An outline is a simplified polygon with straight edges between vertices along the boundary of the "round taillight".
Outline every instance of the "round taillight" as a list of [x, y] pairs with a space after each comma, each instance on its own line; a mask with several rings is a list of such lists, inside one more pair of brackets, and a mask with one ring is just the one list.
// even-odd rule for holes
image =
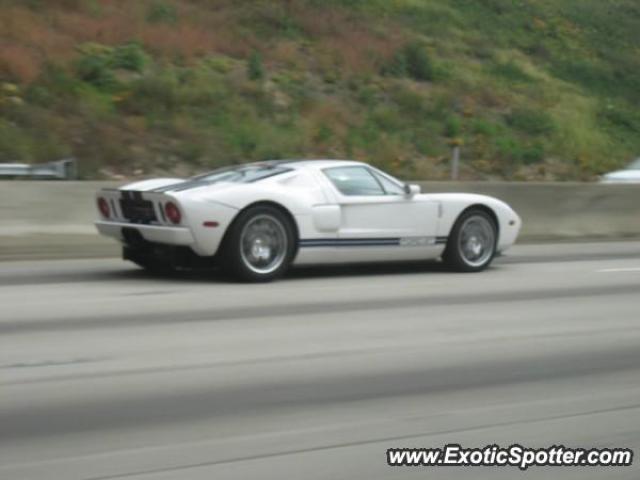
[[177, 206], [173, 202], [169, 202], [165, 204], [165, 213], [170, 222], [174, 224], [179, 224], [181, 220], [181, 213]]
[[100, 197], [97, 202], [98, 204], [98, 208], [103, 217], [108, 218], [110, 217], [110, 208], [108, 203], [106, 199]]

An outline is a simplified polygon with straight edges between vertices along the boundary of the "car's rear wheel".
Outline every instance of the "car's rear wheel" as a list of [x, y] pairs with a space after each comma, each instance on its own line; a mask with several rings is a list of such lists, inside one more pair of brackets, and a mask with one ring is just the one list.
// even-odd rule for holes
[[288, 216], [277, 208], [269, 206], [255, 206], [241, 213], [231, 226], [224, 243], [220, 261], [225, 270], [240, 281], [261, 282], [270, 281], [284, 274], [290, 265], [295, 251], [295, 235], [293, 226]]
[[477, 272], [486, 269], [491, 263], [496, 254], [497, 234], [497, 227], [492, 217], [482, 209], [472, 209], [462, 214], [454, 226], [448, 240], [447, 246], [443, 255], [444, 262], [452, 269], [461, 272]]

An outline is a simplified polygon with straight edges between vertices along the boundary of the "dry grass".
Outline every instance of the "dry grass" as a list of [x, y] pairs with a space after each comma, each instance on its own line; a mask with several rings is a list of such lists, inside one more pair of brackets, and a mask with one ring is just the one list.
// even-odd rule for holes
[[[306, 55], [293, 43], [284, 39], [266, 42], [255, 37], [246, 35], [234, 20], [248, 7], [224, 0], [208, 5], [187, 2], [177, 3], [177, 22], [173, 24], [148, 22], [146, 16], [151, 0], [135, 2], [101, 0], [95, 13], [88, 11], [79, 0], [60, 0], [34, 10], [24, 6], [16, 6], [5, 9], [0, 23], [4, 48], [0, 55], [3, 72], [22, 81], [32, 81], [46, 62], [61, 64], [66, 63], [76, 55], [76, 46], [87, 41], [116, 46], [136, 39], [156, 55], [188, 61], [210, 54], [223, 54], [235, 57], [247, 57], [253, 49], [260, 49], [266, 62], [303, 65]], [[336, 8], [302, 8], [295, 2], [290, 2], [286, 10], [305, 37], [310, 39], [317, 54], [321, 70], [339, 68], [347, 72], [371, 73], [390, 58], [403, 41], [401, 31], [386, 27], [384, 36], [371, 30], [371, 26]]]
[[29, 83], [35, 80], [39, 76], [41, 69], [41, 62], [36, 53], [30, 48], [19, 45], [0, 43], [0, 73], [5, 75], [12, 80], [17, 80], [24, 83]]
[[[162, 56], [174, 57], [179, 56], [187, 61], [213, 52], [236, 56], [246, 56], [252, 49], [252, 42], [231, 30], [227, 17], [228, 10], [202, 9], [196, 5], [180, 4], [178, 11], [179, 22], [175, 24], [150, 23], [146, 19], [146, 11], [150, 2], [101, 1], [98, 13], [90, 13], [81, 8], [71, 8], [83, 2], [65, 1], [51, 2], [35, 11], [23, 5], [3, 9], [3, 15], [0, 19], [1, 64], [4, 73], [21, 81], [32, 81], [46, 62], [64, 64], [74, 57], [77, 45], [86, 42], [93, 42], [109, 45], [117, 45], [136, 40], [141, 42], [152, 52]], [[66, 8], [56, 8], [60, 3]]]
[[374, 25], [336, 8], [313, 9], [302, 10], [296, 14], [296, 22], [310, 38], [316, 42], [319, 51], [332, 58], [333, 66], [351, 73], [371, 73], [377, 70], [381, 64], [388, 61], [399, 47], [406, 39], [399, 28], [394, 28], [393, 23], [389, 22], [385, 25], [384, 35], [373, 30]]

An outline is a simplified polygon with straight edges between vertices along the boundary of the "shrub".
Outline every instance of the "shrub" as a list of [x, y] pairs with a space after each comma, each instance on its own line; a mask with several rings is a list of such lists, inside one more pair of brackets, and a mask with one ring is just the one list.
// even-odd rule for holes
[[419, 44], [411, 44], [405, 48], [405, 54], [407, 61], [408, 74], [413, 78], [420, 81], [428, 81], [433, 79], [433, 67], [430, 59], [424, 47]]
[[64, 105], [68, 108], [72, 107], [79, 91], [86, 87], [82, 80], [76, 76], [62, 68], [52, 65], [48, 65], [44, 71], [40, 81], [36, 84], [31, 84], [25, 92], [27, 101], [31, 103], [52, 109], [56, 106]]
[[496, 150], [500, 157], [510, 160], [516, 163], [520, 163], [531, 164], [536, 163], [544, 159], [545, 153], [545, 148], [543, 144], [539, 142], [531, 143], [533, 144], [524, 143], [511, 136], [507, 135], [496, 139], [495, 144]]
[[26, 135], [15, 125], [0, 119], [0, 161], [5, 162], [28, 161], [31, 154], [31, 146]]
[[372, 112], [371, 119], [376, 127], [387, 133], [400, 131], [405, 126], [403, 120], [404, 120], [399, 110], [393, 107], [385, 106], [379, 106]]
[[147, 14], [147, 20], [152, 23], [175, 23], [177, 20], [177, 12], [175, 6], [166, 2], [162, 1], [154, 1], [149, 7]]
[[492, 71], [495, 75], [499, 76], [511, 82], [518, 83], [528, 82], [533, 79], [525, 72], [521, 68], [521, 67], [512, 61], [503, 63], [499, 63], [493, 66]]
[[533, 164], [539, 162], [543, 160], [545, 155], [545, 149], [543, 144], [539, 143], [534, 143], [523, 148], [521, 156], [522, 161], [526, 164]]
[[552, 67], [553, 73], [562, 79], [580, 84], [593, 91], [600, 92], [608, 92], [614, 80], [611, 76], [606, 67], [595, 63], [592, 60], [579, 57], [577, 58], [560, 58]]
[[112, 88], [116, 83], [115, 77], [110, 67], [110, 60], [108, 56], [95, 53], [90, 53], [82, 56], [76, 63], [76, 70], [78, 77], [84, 81], [93, 85], [99, 88]]
[[368, 85], [364, 85], [357, 90], [355, 98], [362, 105], [370, 108], [376, 105], [378, 101], [378, 90], [373, 86]]
[[314, 136], [314, 141], [323, 144], [329, 142], [334, 137], [334, 133], [330, 126], [325, 123], [319, 124], [319, 126]]
[[404, 76], [412, 78], [419, 81], [431, 81], [434, 77], [434, 69], [430, 58], [424, 46], [420, 43], [415, 42], [407, 45], [397, 52], [391, 62], [383, 68], [383, 73], [398, 76]]
[[499, 129], [498, 125], [487, 120], [478, 118], [474, 120], [471, 125], [472, 131], [476, 134], [490, 137], [496, 135]]
[[141, 72], [147, 62], [147, 57], [142, 48], [138, 43], [133, 42], [117, 47], [110, 56], [110, 64], [112, 68], [132, 71], [137, 72]]
[[630, 132], [640, 133], [640, 113], [633, 109], [622, 107], [618, 107], [611, 105], [599, 112], [599, 116], [612, 126], [623, 129]]
[[237, 2], [242, 4], [243, 15], [240, 21], [240, 26], [248, 28], [260, 37], [267, 38], [292, 38], [296, 37], [301, 33], [301, 29], [292, 13], [291, 2], [257, 1]]
[[133, 83], [130, 93], [121, 103], [120, 108], [124, 111], [130, 114], [152, 114], [159, 111], [166, 113], [174, 110], [179, 106], [178, 93], [178, 83], [175, 77], [167, 72], [163, 74], [148, 75]]
[[461, 132], [461, 123], [459, 117], [451, 116], [446, 119], [444, 131], [445, 136], [452, 138], [459, 136]]
[[418, 121], [422, 120], [429, 115], [426, 98], [419, 93], [407, 88], [399, 88], [392, 92], [392, 98], [399, 107], [404, 115], [406, 115]]
[[525, 133], [533, 135], [542, 135], [551, 133], [556, 129], [555, 124], [551, 116], [544, 111], [526, 108], [516, 108], [507, 117], [507, 121], [509, 125]]
[[247, 72], [249, 79], [256, 81], [262, 79], [264, 76], [264, 71], [261, 54], [258, 51], [254, 51], [249, 58], [247, 68]]
[[102, 89], [106, 89], [113, 88], [117, 83], [113, 70], [119, 69], [140, 72], [144, 69], [147, 59], [146, 55], [138, 43], [130, 43], [115, 47], [110, 47], [98, 44], [91, 43], [80, 46], [81, 56], [76, 63], [76, 70], [78, 77], [84, 81]]

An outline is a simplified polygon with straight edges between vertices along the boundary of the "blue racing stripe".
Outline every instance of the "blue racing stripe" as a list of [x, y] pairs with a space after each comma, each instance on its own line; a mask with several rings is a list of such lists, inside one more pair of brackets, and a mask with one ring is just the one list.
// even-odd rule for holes
[[[299, 247], [352, 247], [375, 246], [419, 246], [410, 243], [406, 245], [402, 243], [408, 240], [420, 239], [428, 237], [417, 237], [397, 238], [347, 238], [303, 239], [299, 241]], [[423, 245], [439, 245], [446, 244], [448, 239], [447, 237], [431, 237], [431, 242]]]
[[304, 239], [299, 242], [300, 247], [347, 247], [370, 246], [400, 246], [400, 238], [356, 238], [352, 239], [344, 238], [342, 239]]

